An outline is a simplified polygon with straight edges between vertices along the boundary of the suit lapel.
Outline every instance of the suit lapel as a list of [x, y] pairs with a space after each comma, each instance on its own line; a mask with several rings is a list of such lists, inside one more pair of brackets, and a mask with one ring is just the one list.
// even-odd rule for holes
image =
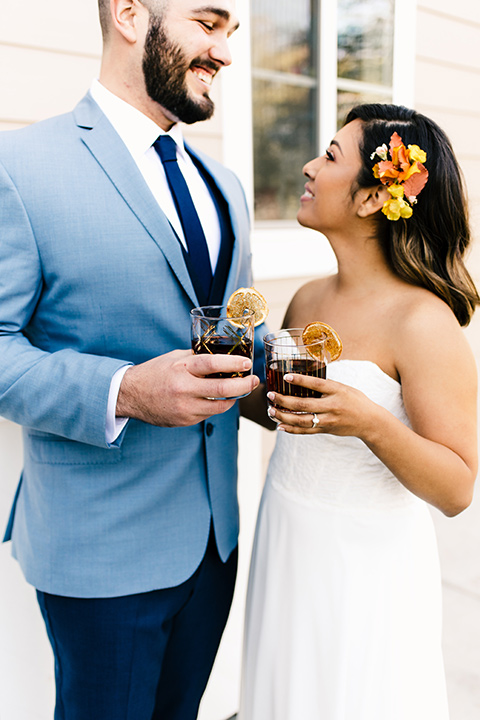
[[161, 250], [175, 275], [194, 305], [199, 303], [184, 260], [181, 245], [168, 220], [156, 202], [136, 164], [120, 138], [110, 123], [91, 97], [87, 95], [75, 109], [74, 115], [81, 132], [81, 138], [124, 200]]

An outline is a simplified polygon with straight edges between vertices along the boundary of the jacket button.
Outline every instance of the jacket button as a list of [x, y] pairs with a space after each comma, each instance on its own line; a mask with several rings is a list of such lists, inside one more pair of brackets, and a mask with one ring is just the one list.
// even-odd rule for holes
[[211, 423], [207, 423], [206, 426], [206, 433], [209, 438], [213, 433], [214, 431], [214, 425]]

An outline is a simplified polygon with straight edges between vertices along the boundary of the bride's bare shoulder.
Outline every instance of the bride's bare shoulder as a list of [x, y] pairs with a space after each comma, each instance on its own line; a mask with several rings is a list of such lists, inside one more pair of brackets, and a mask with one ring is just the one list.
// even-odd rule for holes
[[308, 282], [299, 288], [293, 297], [289, 305], [285, 316], [284, 327], [293, 327], [295, 324], [295, 318], [303, 318], [311, 312], [312, 306], [318, 306], [321, 302], [323, 297], [328, 291], [334, 276], [326, 276], [328, 277], [317, 278]]
[[413, 288], [410, 292], [405, 294], [404, 302], [398, 304], [396, 311], [392, 313], [390, 343], [395, 352], [397, 368], [401, 377], [405, 377], [415, 369], [431, 374], [437, 366], [442, 367], [446, 364], [466, 374], [473, 370], [474, 363], [472, 351], [465, 335], [450, 307], [441, 299], [429, 291], [421, 288]]

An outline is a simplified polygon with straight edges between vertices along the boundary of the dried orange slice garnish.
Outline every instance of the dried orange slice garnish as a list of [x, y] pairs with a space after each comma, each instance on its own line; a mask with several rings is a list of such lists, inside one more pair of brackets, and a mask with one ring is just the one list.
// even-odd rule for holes
[[[330, 356], [331, 361], [337, 360], [341, 355], [343, 348], [342, 342], [336, 331], [331, 327], [325, 323], [317, 321], [307, 325], [303, 331], [302, 336], [303, 344], [307, 346], [326, 338], [325, 347]], [[312, 356], [316, 355], [315, 347], [310, 348], [306, 347], [308, 351]]]
[[269, 311], [267, 303], [263, 295], [251, 286], [250, 288], [240, 288], [233, 292], [227, 303], [227, 317], [241, 317], [246, 311], [250, 311], [254, 313], [254, 323], [255, 327], [265, 321]]

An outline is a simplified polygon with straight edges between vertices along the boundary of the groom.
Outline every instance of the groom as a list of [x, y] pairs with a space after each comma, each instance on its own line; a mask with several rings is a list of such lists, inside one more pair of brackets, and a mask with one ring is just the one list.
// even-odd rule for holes
[[[100, 77], [73, 112], [18, 131], [0, 133], [0, 414], [24, 426], [24, 468], [6, 533], [28, 582], [35, 586], [54, 654], [57, 695], [54, 720], [194, 720], [228, 614], [235, 580], [238, 525], [236, 474], [238, 411], [236, 401], [205, 399], [246, 394], [258, 384], [258, 377], [211, 379], [209, 373], [246, 370], [250, 361], [234, 356], [193, 356], [190, 351], [190, 308], [200, 304], [221, 304], [237, 287], [251, 284], [248, 216], [244, 195], [236, 177], [217, 163], [184, 144], [178, 121], [191, 123], [211, 117], [210, 87], [218, 71], [231, 62], [227, 41], [238, 25], [233, 0], [98, 0], [104, 43]], [[260, 367], [260, 345], [257, 338], [255, 369]]]

